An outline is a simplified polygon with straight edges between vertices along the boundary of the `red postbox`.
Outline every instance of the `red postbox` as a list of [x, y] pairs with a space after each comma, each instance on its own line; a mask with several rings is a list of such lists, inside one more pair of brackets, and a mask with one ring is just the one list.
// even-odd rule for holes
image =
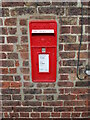
[[30, 21], [29, 24], [30, 41], [31, 59], [31, 69], [32, 81], [35, 82], [54, 82], [56, 81], [57, 65], [57, 22], [54, 20], [32, 20], [34, 21]]

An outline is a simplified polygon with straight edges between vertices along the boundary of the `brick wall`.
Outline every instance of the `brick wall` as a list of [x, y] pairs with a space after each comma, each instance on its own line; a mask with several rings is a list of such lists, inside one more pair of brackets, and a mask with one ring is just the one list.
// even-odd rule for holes
[[[88, 63], [88, 50], [90, 46], [88, 39], [89, 32], [88, 19], [89, 12], [88, 3], [86, 2], [83, 3], [83, 12], [84, 16], [83, 21], [83, 41], [81, 49], [80, 60], [80, 76], [85, 79], [81, 81], [77, 79], [76, 75], [78, 51], [79, 44], [81, 31], [81, 4], [76, 2], [63, 3], [53, 2], [38, 3], [32, 2], [2, 2], [2, 8], [0, 8], [1, 15], [0, 18], [0, 28], [1, 30], [0, 39], [0, 83], [1, 93], [0, 98], [1, 110], [0, 115], [2, 115], [2, 118], [16, 118], [30, 118], [69, 118], [87, 118], [90, 116], [89, 107], [89, 96], [88, 94], [89, 90], [88, 86], [90, 86], [89, 77], [85, 75], [83, 71], [84, 71], [85, 67]], [[37, 18], [44, 18], [46, 14], [47, 18], [55, 18], [55, 14], [60, 24], [59, 41], [59, 65], [58, 78], [55, 83], [33, 83], [30, 78], [31, 77], [30, 73], [29, 58], [29, 50], [28, 27], [28, 20], [35, 18], [35, 15], [38, 15]]]

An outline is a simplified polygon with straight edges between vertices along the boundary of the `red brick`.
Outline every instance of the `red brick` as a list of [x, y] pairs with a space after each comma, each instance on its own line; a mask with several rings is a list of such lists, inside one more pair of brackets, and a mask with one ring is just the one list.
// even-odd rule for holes
[[24, 2], [2, 2], [2, 7], [13, 7], [20, 6], [24, 6]]
[[43, 102], [43, 105], [46, 106], [63, 106], [63, 102], [62, 101], [58, 101], [56, 102]]
[[88, 43], [88, 50], [90, 50], [90, 43]]
[[4, 112], [8, 112], [6, 111], [11, 112], [12, 112], [12, 107], [2, 107], [2, 111]]
[[75, 43], [76, 41], [76, 36], [72, 35], [60, 35], [59, 42], [62, 43]]
[[73, 111], [73, 107], [55, 107], [54, 110], [56, 112], [63, 112], [64, 111], [66, 112], [69, 111], [67, 112], [71, 111], [72, 112]]
[[21, 100], [21, 95], [12, 95], [12, 99], [15, 100]]
[[33, 111], [36, 112], [52, 112], [52, 107], [37, 107], [33, 108]]
[[17, 19], [15, 18], [7, 18], [5, 21], [5, 25], [8, 26], [16, 26], [17, 22]]
[[10, 113], [10, 118], [18, 118], [19, 117], [19, 113]]
[[[88, 42], [89, 38], [89, 35], [84, 35], [82, 36], [83, 38], [83, 42]], [[79, 38], [79, 43], [81, 38], [81, 37], [79, 34], [78, 38], [79, 36], [78, 40]]]
[[73, 6], [77, 6], [77, 2], [64, 2], [54, 1], [56, 2], [52, 1], [52, 5], [59, 6], [68, 7], [66, 6], [70, 7]]
[[50, 117], [50, 113], [41, 113], [41, 117], [44, 118], [49, 118]]
[[41, 94], [42, 92], [42, 90], [40, 89], [25, 89], [23, 90], [24, 94]]
[[85, 106], [85, 101], [77, 101], [73, 100], [75, 101], [64, 101], [64, 105], [67, 106]]
[[25, 5], [28, 6], [46, 6], [50, 5], [50, 2], [49, 1], [43, 2], [39, 1], [41, 2], [26, 2]]
[[89, 110], [88, 112], [83, 111], [85, 112], [82, 112], [82, 117], [87, 117], [87, 119], [90, 114]]
[[8, 68], [0, 68], [0, 74], [8, 74]]
[[9, 86], [17, 88], [22, 86], [21, 82], [11, 82], [11, 85]]
[[[74, 8], [76, 7], [70, 7], [68, 10], [68, 14], [66, 15], [77, 15], [75, 16], [80, 15], [81, 15], [81, 8], [80, 7], [76, 8], [78, 7]], [[88, 15], [88, 8], [83, 8], [83, 15]]]
[[65, 88], [65, 94], [71, 94], [72, 96], [71, 92], [71, 88]]
[[19, 61], [17, 59], [15, 62], [15, 66], [18, 67], [19, 65]]
[[73, 87], [74, 86], [73, 82], [68, 82], [70, 81], [66, 82], [58, 82], [58, 86], [63, 87], [63, 86], [66, 87]]
[[8, 53], [8, 59], [18, 59], [18, 54], [16, 53]]
[[20, 112], [20, 116], [21, 118], [23, 117], [27, 118], [25, 117], [29, 117], [29, 113], [22, 112], [21, 114]]
[[76, 73], [76, 68], [74, 67], [66, 67], [68, 68], [62, 67], [64, 68], [59, 68], [59, 73], [63, 74], [67, 73], [68, 74], [72, 73]]
[[83, 2], [83, 4], [82, 2], [83, 6], [88, 6], [89, 4], [89, 2]]
[[78, 18], [80, 19], [79, 22], [80, 26], [82, 21], [83, 26], [84, 25], [88, 25], [89, 24], [88, 17], [83, 17], [83, 20], [82, 18]]
[[77, 81], [75, 86], [80, 87], [85, 87], [89, 86], [90, 82], [89, 81], [85, 81], [81, 82], [82, 81]]
[[17, 68], [9, 68], [9, 73], [12, 74], [16, 74], [17, 72]]
[[0, 31], [2, 34], [3, 35], [8, 35], [8, 32], [6, 27], [0, 27]]
[[28, 45], [17, 45], [17, 51], [20, 52], [28, 52]]
[[75, 58], [75, 52], [60, 52], [60, 57], [63, 59]]
[[21, 19], [20, 21], [20, 25], [23, 26], [27, 25], [27, 20], [25, 19]]
[[27, 52], [21, 52], [20, 54], [22, 59], [29, 59], [29, 53]]
[[88, 112], [88, 107], [75, 107], [75, 111], [80, 112], [85, 112], [83, 111]]
[[62, 17], [61, 20], [61, 24], [64, 25], [76, 25], [77, 23], [77, 17]]
[[40, 117], [40, 113], [38, 113], [34, 112], [36, 113], [31, 113], [31, 117], [36, 118]]
[[44, 94], [52, 94], [56, 93], [56, 89], [44, 89]]
[[11, 61], [7, 60], [2, 60], [4, 61], [0, 61], [0, 66], [7, 67], [14, 67], [14, 61], [10, 60]]
[[51, 88], [55, 87], [55, 83], [38, 83], [37, 86], [38, 87], [40, 88], [41, 87], [45, 88], [50, 87]]
[[2, 89], [2, 94], [20, 94], [20, 89]]
[[54, 7], [56, 6], [50, 7], [52, 6], [48, 7], [39, 7], [38, 11], [39, 11], [40, 14], [50, 14], [63, 15], [64, 13], [64, 9], [60, 7]]
[[80, 113], [76, 112], [75, 112], [71, 114], [71, 117], [74, 118], [80, 117]]
[[72, 26], [71, 31], [72, 34], [81, 34], [81, 27], [79, 26]]
[[24, 98], [24, 100], [31, 100], [35, 97], [32, 95], [25, 95]]
[[3, 101], [2, 104], [3, 102], [3, 106], [20, 106], [22, 104], [18, 101]]
[[27, 35], [27, 28], [22, 28], [20, 29], [22, 33], [22, 35]]
[[88, 93], [88, 89], [86, 88], [73, 88], [72, 90], [71, 88], [71, 93], [74, 94], [87, 94]]
[[10, 43], [17, 43], [18, 39], [16, 36], [10, 36], [8, 37], [7, 38], [7, 42]]
[[32, 83], [28, 82], [24, 82], [24, 87], [27, 87], [25, 88], [29, 87], [33, 87], [35, 85]]
[[13, 8], [11, 11], [11, 16], [17, 16], [20, 15], [18, 16], [24, 15], [28, 15], [36, 13], [36, 8], [34, 7], [23, 7], [19, 8]]
[[53, 117], [57, 117], [55, 118], [60, 117], [60, 113], [56, 112], [55, 112], [51, 113], [52, 118]]
[[[79, 45], [77, 44], [66, 44], [68, 45], [64, 45], [64, 50], [67, 51], [74, 50], [75, 51], [79, 49]], [[81, 49], [82, 50], [86, 50], [87, 48], [87, 44], [82, 44]]]
[[85, 100], [85, 105], [87, 108], [90, 104], [90, 100]]
[[21, 73], [25, 74], [29, 74], [30, 71], [29, 68], [20, 68]]
[[70, 73], [70, 79], [71, 81], [75, 81], [76, 79], [76, 73], [72, 73], [71, 75]]
[[26, 101], [21, 103], [23, 104], [21, 105], [26, 106], [41, 106], [41, 102], [35, 101]]
[[2, 36], [0, 36], [0, 43], [4, 43], [5, 42], [5, 38]]
[[[63, 60], [62, 63], [63, 61], [63, 66], [77, 66], [77, 60]], [[83, 66], [83, 65], [85, 61], [86, 60], [80, 60], [80, 62], [79, 66]]]
[[41, 100], [44, 101], [48, 101], [46, 100], [50, 101], [54, 100], [54, 96], [52, 95], [37, 95], [36, 98], [36, 100], [41, 101]]
[[70, 95], [60, 95], [58, 96], [58, 100], [75, 100], [76, 96], [77, 95], [72, 95], [68, 94]]
[[7, 8], [4, 8], [0, 9], [2, 11], [1, 14], [2, 17], [9, 17], [9, 9]]
[[[88, 58], [88, 54], [90, 53], [86, 52], [80, 52], [80, 58]], [[78, 54], [77, 55], [78, 57]]]
[[21, 42], [24, 43], [28, 43], [28, 36], [22, 36], [21, 38]]
[[26, 80], [26, 81], [30, 80], [30, 76], [26, 75], [23, 76], [24, 80]]
[[2, 88], [9, 88], [10, 86], [10, 82], [2, 82]]
[[61, 115], [62, 118], [70, 118], [70, 113], [64, 113], [64, 111]]
[[61, 29], [60, 33], [62, 34], [65, 34], [70, 33], [70, 27], [69, 27], [64, 26], [59, 29]]
[[20, 81], [21, 79], [22, 78], [18, 75], [15, 76], [15, 81]]
[[89, 99], [89, 95], [87, 94], [82, 95], [81, 93], [81, 95], [77, 95], [77, 99], [80, 100], [88, 100]]
[[17, 30], [16, 26], [15, 28], [10, 27], [9, 29], [8, 27], [8, 33], [12, 35], [15, 35], [17, 31]]
[[59, 89], [59, 94], [64, 94], [64, 88], [60, 89], [62, 88]]
[[70, 74], [71, 73], [76, 73], [76, 68], [72, 67], [66, 67], [68, 68], [62, 67], [64, 68], [59, 68], [59, 73], [65, 74], [66, 73]]
[[[12, 52], [13, 50], [13, 45], [2, 45], [2, 51], [8, 52], [8, 51]], [[1, 49], [1, 45], [0, 47]]]
[[69, 80], [68, 75], [60, 75], [60, 80]]
[[3, 75], [2, 78], [3, 81], [13, 81], [13, 76], [9, 75]]
[[15, 107], [13, 108], [14, 112], [26, 112], [24, 113], [28, 112], [32, 112], [32, 108], [30, 107], [22, 107], [18, 106], [20, 107]]
[[0, 53], [0, 59], [6, 59], [6, 54], [4, 53]]
[[9, 118], [9, 115], [6, 111], [4, 114], [5, 118]]
[[27, 66], [25, 67], [29, 66], [29, 61], [23, 61], [23, 66]]
[[90, 26], [85, 26], [85, 33], [90, 33]]

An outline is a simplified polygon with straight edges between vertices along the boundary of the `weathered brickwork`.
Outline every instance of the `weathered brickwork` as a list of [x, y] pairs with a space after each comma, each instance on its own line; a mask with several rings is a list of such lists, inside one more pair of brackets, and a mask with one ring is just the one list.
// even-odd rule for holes
[[[90, 13], [89, 3], [87, 2], [83, 3], [83, 40], [81, 48], [80, 59], [80, 69], [79, 71], [81, 79], [83, 76], [84, 80], [80, 81], [76, 76], [77, 66], [78, 51], [80, 39], [81, 31], [81, 3], [75, 2], [53, 2], [49, 2], [37, 2], [39, 3], [31, 2], [2, 2], [2, 8], [0, 8], [0, 47], [0, 90], [1, 88], [0, 101], [1, 107], [0, 111], [0, 115], [3, 119], [5, 118], [12, 119], [17, 118], [16, 120], [25, 118], [31, 118], [34, 120], [34, 118], [46, 118], [60, 118], [58, 119], [67, 118], [80, 118], [86, 119], [89, 115], [90, 117], [89, 102], [90, 97], [89, 94], [90, 78], [84, 74], [85, 67], [88, 63], [89, 55], [87, 50], [90, 50], [89, 35], [89, 24], [88, 17]], [[59, 68], [57, 77], [57, 81], [54, 83], [35, 83], [31, 81], [30, 68], [30, 55], [29, 51], [28, 26], [28, 21], [32, 19], [45, 19], [45, 15], [49, 19], [53, 18], [58, 20], [60, 25], [59, 38], [59, 45], [58, 43], [59, 51], [59, 59], [58, 57], [59, 64]]]

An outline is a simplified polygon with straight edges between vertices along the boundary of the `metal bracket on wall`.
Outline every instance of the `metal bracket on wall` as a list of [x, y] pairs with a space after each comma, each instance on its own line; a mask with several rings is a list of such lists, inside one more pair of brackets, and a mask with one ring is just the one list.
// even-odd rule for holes
[[89, 76], [90, 76], [90, 66], [88, 65], [87, 65], [85, 70], [85, 74]]

